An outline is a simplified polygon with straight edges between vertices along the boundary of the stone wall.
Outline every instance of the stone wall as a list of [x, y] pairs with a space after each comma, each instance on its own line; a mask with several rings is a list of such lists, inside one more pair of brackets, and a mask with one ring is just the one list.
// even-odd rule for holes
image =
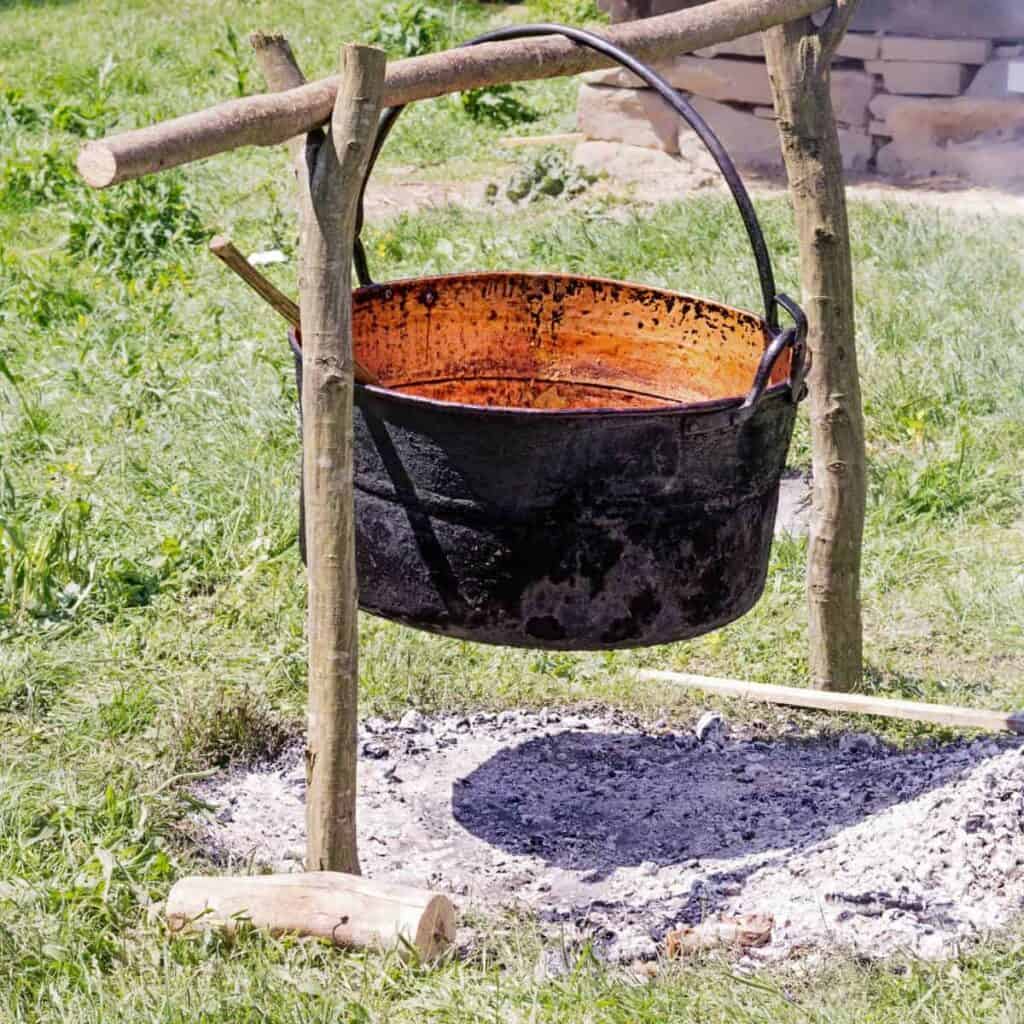
[[[898, 178], [960, 177], [981, 185], [1024, 185], [1024, 32], [1024, 0], [985, 0], [970, 5], [976, 36], [959, 34], [968, 21], [957, 15], [949, 35], [937, 38], [889, 31], [850, 31], [839, 48], [833, 70], [833, 98], [846, 169], [855, 172], [878, 172]], [[675, 88], [688, 95], [742, 168], [774, 172], [782, 170], [782, 159], [760, 36], [753, 36], [674, 58], [655, 67]], [[578, 128], [588, 139], [576, 151], [579, 161], [597, 170], [612, 161], [620, 169], [629, 162], [621, 144], [657, 150], [693, 167], [708, 164], [692, 131], [632, 74], [614, 68], [585, 74], [578, 105]], [[867, 0], [857, 23], [873, 30], [888, 17], [894, 23], [919, 31], [938, 0]], [[619, 4], [685, 6], [680, 0], [607, 0]], [[663, 158], [641, 157], [644, 167], [667, 166]], [[1016, 30], [1016, 39], [1002, 34]]]

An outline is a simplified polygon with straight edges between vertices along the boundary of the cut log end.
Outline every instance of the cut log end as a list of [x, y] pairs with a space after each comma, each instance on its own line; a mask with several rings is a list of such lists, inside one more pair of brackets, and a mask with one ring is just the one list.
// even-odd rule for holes
[[115, 183], [118, 179], [118, 171], [116, 158], [109, 148], [102, 142], [92, 141], [84, 144], [79, 153], [77, 160], [77, 169], [84, 179], [91, 187], [99, 189], [107, 187]]
[[421, 920], [413, 940], [414, 945], [424, 959], [431, 960], [438, 956], [454, 943], [456, 934], [456, 918], [454, 906], [446, 896], [436, 894], [423, 909]]
[[277, 935], [296, 935], [319, 938], [347, 948], [414, 950], [424, 960], [432, 960], [449, 948], [456, 935], [455, 907], [446, 896], [404, 885], [337, 872], [308, 872], [299, 874], [233, 877], [190, 877], [179, 880], [172, 889], [166, 903], [167, 924], [172, 932], [219, 928], [232, 932], [243, 922]]

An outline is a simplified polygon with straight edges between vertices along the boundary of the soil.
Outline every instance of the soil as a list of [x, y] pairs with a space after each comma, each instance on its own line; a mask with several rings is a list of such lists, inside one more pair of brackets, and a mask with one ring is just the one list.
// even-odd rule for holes
[[[668, 930], [719, 914], [772, 914], [774, 925], [769, 944], [745, 953], [749, 962], [827, 956], [839, 951], [876, 959], [902, 951], [933, 960], [955, 954], [963, 944], [1010, 925], [1024, 904], [1024, 745], [1015, 740], [960, 742], [901, 753], [866, 734], [847, 734], [837, 741], [789, 735], [769, 742], [751, 735], [730, 737], [719, 715], [705, 715], [694, 732], [646, 727], [621, 714], [545, 710], [429, 719], [412, 710], [398, 722], [368, 719], [360, 731], [359, 837], [363, 871], [451, 893], [460, 909], [526, 908], [560, 941], [589, 941], [612, 962], [655, 958]], [[195, 794], [216, 809], [196, 824], [198, 838], [208, 857], [237, 871], [262, 866], [299, 871], [303, 854], [305, 778], [299, 749], [293, 749], [275, 763], [240, 769], [202, 783]]]

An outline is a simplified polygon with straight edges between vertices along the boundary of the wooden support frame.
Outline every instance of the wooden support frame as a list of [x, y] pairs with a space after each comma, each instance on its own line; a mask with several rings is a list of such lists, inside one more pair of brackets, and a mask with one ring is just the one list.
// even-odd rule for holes
[[[245, 146], [280, 144], [325, 124], [331, 116], [339, 84], [338, 75], [290, 88], [281, 94], [246, 97], [155, 125], [84, 144], [78, 159], [78, 170], [89, 185], [100, 188]], [[556, 36], [484, 44], [396, 61], [387, 67], [383, 104], [393, 106], [479, 87], [577, 74], [612, 65], [606, 57]], [[613, 26], [603, 33], [607, 39], [641, 60], [655, 61], [748, 35], [828, 8], [832, 0], [714, 0], [682, 11]]]
[[[380, 108], [476, 87], [568, 75], [608, 65], [605, 57], [556, 36], [498, 42], [385, 64], [383, 54], [366, 47], [345, 47], [338, 76], [306, 84], [283, 37], [257, 35], [252, 40], [274, 94], [236, 100], [161, 124], [85, 144], [77, 167], [90, 186], [103, 187], [247, 145], [290, 144], [300, 195], [300, 312], [303, 329], [304, 470], [309, 589], [308, 869], [359, 872], [355, 827], [357, 663], [352, 444], [351, 258], [357, 202]], [[811, 386], [815, 441], [815, 524], [811, 542], [812, 678], [817, 687], [853, 686], [860, 675], [859, 557], [863, 512], [863, 430], [853, 337], [852, 287], [841, 163], [828, 89], [828, 59], [845, 30], [855, 0], [715, 0], [676, 13], [611, 27], [606, 37], [643, 60], [657, 60], [764, 30], [769, 63], [801, 237], [801, 260], [815, 362]], [[809, 16], [828, 7], [832, 12], [820, 31]]]
[[385, 54], [378, 49], [351, 44], [342, 48], [337, 96], [328, 130], [309, 134], [297, 168], [300, 214], [300, 304], [304, 352], [302, 381], [305, 520], [307, 552], [309, 673], [307, 765], [307, 869], [359, 873], [355, 820], [356, 798], [358, 662], [353, 483], [353, 364], [351, 318], [351, 263], [360, 191], [372, 147], [383, 93]]
[[866, 461], [863, 417], [855, 335], [854, 293], [842, 155], [831, 100], [830, 61], [860, 0], [838, 0], [820, 29], [807, 17], [765, 31], [764, 44], [799, 237], [803, 305], [809, 321], [808, 346], [813, 362], [808, 380], [812, 443], [813, 491], [807, 573], [810, 678], [814, 688], [846, 691], [856, 689], [862, 681], [861, 555], [866, 501]]

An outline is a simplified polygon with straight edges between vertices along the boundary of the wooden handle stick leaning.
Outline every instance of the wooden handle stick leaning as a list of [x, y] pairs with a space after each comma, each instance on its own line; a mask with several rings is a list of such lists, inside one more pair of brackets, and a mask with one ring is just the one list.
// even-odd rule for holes
[[[264, 275], [256, 269], [226, 236], [215, 236], [210, 243], [210, 251], [241, 278], [250, 288], [258, 294], [294, 328], [300, 329], [300, 311], [298, 305], [284, 294]], [[356, 381], [363, 384], [378, 384], [378, 379], [354, 358], [353, 363], [353, 374]]]
[[660, 681], [724, 696], [827, 711], [852, 713], [902, 719], [952, 727], [1009, 732], [1019, 734], [1024, 733], [1024, 711], [1004, 712], [877, 697], [870, 695], [808, 689], [709, 677], [669, 671], [641, 670], [638, 677], [644, 680]]
[[277, 935], [296, 934], [322, 938], [344, 947], [389, 949], [408, 943], [426, 960], [443, 952], [455, 938], [455, 910], [447, 896], [409, 886], [337, 872], [309, 872], [291, 874], [233, 877], [184, 877], [172, 887], [165, 907], [170, 930], [221, 928], [231, 931], [244, 921]]

